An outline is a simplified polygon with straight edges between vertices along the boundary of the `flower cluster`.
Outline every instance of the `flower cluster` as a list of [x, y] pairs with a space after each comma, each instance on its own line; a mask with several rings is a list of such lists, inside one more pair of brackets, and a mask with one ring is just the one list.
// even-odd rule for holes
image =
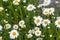
[[29, 33], [25, 35], [27, 35], [27, 38], [32, 38], [33, 36], [34, 35], [38, 37], [41, 36], [41, 32], [39, 27], [35, 27], [34, 29], [31, 29], [27, 32]]
[[[9, 2], [9, 0], [3, 0], [3, 5], [4, 3], [8, 3], [10, 5], [6, 6], [7, 4], [5, 5], [6, 7], [3, 6], [0, 6], [0, 12], [1, 14], [0, 14], [0, 17], [2, 17], [0, 20], [2, 20], [2, 21], [0, 21], [0, 31], [1, 31], [1, 34], [2, 34], [0, 38], [0, 40], [9, 40], [9, 39], [2, 39], [5, 38], [5, 37], [3, 37], [4, 35], [6, 35], [6, 37], [8, 36], [10, 39], [16, 39], [16, 40], [24, 40], [25, 37], [25, 40], [26, 40], [27, 37], [27, 40], [29, 40], [31, 38], [31, 40], [33, 40], [32, 38], [34, 38], [34, 40], [43, 40], [43, 37], [45, 37], [47, 35], [51, 37], [53, 36], [53, 34], [55, 35], [53, 32], [53, 30], [51, 34], [51, 31], [50, 31], [51, 29], [50, 28], [54, 29], [56, 27], [56, 28], [60, 28], [60, 17], [58, 17], [57, 18], [54, 16], [55, 14], [54, 14], [55, 13], [55, 8], [54, 7], [46, 7], [50, 5], [52, 0], [44, 0], [42, 4], [40, 4], [39, 5], [38, 4], [36, 5], [36, 3], [34, 5], [33, 2], [32, 3], [28, 2], [29, 0], [13, 0], [12, 3], [10, 3], [10, 4], [8, 3]], [[3, 16], [6, 16], [3, 18]], [[26, 3], [28, 3], [27, 5]], [[47, 27], [49, 28], [47, 29]], [[7, 33], [5, 34], [5, 32]], [[54, 27], [54, 28], [51, 28]], [[57, 19], [55, 20], [55, 19]], [[46, 28], [44, 29], [44, 28]], [[47, 31], [47, 30], [49, 30]], [[49, 33], [48, 32], [49, 31]], [[33, 1], [33, 0], [32, 0]], [[13, 15], [13, 16], [12, 15]], [[51, 27], [50, 27], [51, 26]], [[55, 32], [55, 31], [54, 31]], [[45, 33], [46, 32], [46, 33]], [[25, 35], [26, 34], [26, 35]], [[3, 35], [3, 36], [2, 36]], [[9, 36], [8, 35], [9, 35]], [[21, 37], [21, 38], [20, 38]], [[22, 39], [23, 38], [23, 39]]]

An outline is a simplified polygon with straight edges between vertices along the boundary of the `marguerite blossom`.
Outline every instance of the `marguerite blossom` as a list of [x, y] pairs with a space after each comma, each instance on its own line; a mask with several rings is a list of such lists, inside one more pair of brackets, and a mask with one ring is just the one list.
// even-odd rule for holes
[[10, 34], [10, 38], [13, 39], [17, 38], [19, 35], [18, 31], [16, 30], [11, 30]]
[[30, 33], [34, 34], [34, 31], [36, 30], [31, 29], [27, 32]]
[[8, 23], [8, 21], [7, 20], [3, 20], [4, 23]]
[[26, 0], [23, 0], [24, 3], [26, 3]]
[[45, 37], [45, 35], [40, 35], [43, 37]]
[[58, 2], [60, 1], [55, 1], [56, 4], [60, 3]]
[[42, 4], [40, 4], [36, 7], [40, 8], [44, 5]]
[[41, 36], [41, 32], [39, 27], [35, 27], [34, 29], [31, 29], [28, 31], [27, 38], [30, 38], [34, 35], [38, 37], [39, 36]]
[[43, 5], [46, 6], [50, 5], [51, 4], [51, 0], [44, 0]]
[[18, 25], [14, 24], [16, 25], [13, 25], [13, 29], [18, 29]]
[[49, 10], [49, 14], [53, 14], [55, 10], [53, 9], [55, 8], [49, 8], [48, 12]]
[[5, 24], [4, 28], [7, 29], [11, 28], [11, 25], [9, 24]]
[[39, 30], [35, 31], [35, 36], [41, 36], [41, 32], [42, 31]]
[[38, 38], [35, 40], [44, 40], [42, 38]]
[[3, 0], [3, 2], [7, 2], [9, 0]]
[[22, 21], [19, 21], [19, 26], [24, 26], [25, 23], [24, 20], [20, 20]]
[[2, 7], [0, 7], [0, 12], [4, 10], [4, 8]]
[[26, 28], [26, 26], [24, 20], [20, 20], [22, 21], [19, 21], [19, 26], [22, 28]]
[[56, 20], [60, 20], [60, 16], [56, 18], [58, 19]]
[[50, 24], [50, 20], [48, 19], [44, 19], [42, 23], [43, 26], [45, 27]]
[[3, 36], [0, 36], [0, 40], [3, 40], [2, 37]]
[[60, 20], [56, 20], [55, 23], [56, 27], [60, 28]]
[[44, 8], [43, 13], [45, 15], [49, 15], [49, 9], [48, 8]]
[[38, 16], [36, 17], [34, 17], [34, 22], [38, 27], [41, 23], [42, 25], [42, 17]]
[[55, 9], [53, 8], [44, 8], [43, 11], [44, 16], [45, 15], [49, 15], [54, 14]]
[[19, 5], [20, 0], [14, 0], [13, 3], [15, 5]]
[[1, 31], [3, 27], [0, 25], [0, 31]]
[[26, 25], [22, 25], [24, 26], [21, 26], [21, 28], [26, 28]]
[[54, 35], [49, 35], [51, 37]]
[[35, 9], [36, 9], [35, 5], [31, 4], [29, 4], [26, 9], [29, 11], [31, 11]]
[[33, 28], [36, 30], [40, 30], [40, 28], [38, 27]]
[[27, 34], [27, 38], [32, 38], [34, 36], [31, 34]]

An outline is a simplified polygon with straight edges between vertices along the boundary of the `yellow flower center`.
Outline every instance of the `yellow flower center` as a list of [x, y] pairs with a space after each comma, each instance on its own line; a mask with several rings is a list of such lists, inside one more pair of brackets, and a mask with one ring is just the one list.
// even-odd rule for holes
[[49, 10], [50, 13], [52, 10]]
[[0, 40], [2, 40], [2, 37], [0, 37]]
[[20, 24], [23, 24], [23, 22], [20, 22]]
[[60, 25], [60, 21], [58, 21], [59, 26]]
[[38, 26], [37, 28], [36, 26], [35, 30], [39, 30]]
[[36, 34], [39, 34], [39, 32], [36, 32]]
[[40, 21], [40, 19], [37, 19], [36, 22], [39, 23]]
[[30, 30], [31, 34], [33, 31], [34, 30]]
[[32, 8], [32, 6], [29, 6], [29, 8]]
[[49, 0], [45, 0], [47, 1]]
[[35, 29], [38, 30], [38, 28]]
[[41, 40], [39, 37], [38, 40]]
[[46, 14], [48, 14], [48, 11], [45, 11]]
[[58, 19], [59, 21], [60, 19], [60, 18]]
[[18, 2], [18, 0], [15, 0], [15, 2]]
[[17, 26], [14, 27], [17, 28]]
[[45, 4], [48, 4], [48, 1], [46, 1]]
[[43, 23], [48, 24], [48, 22], [46, 21]]
[[14, 32], [11, 34], [15, 36], [16, 34], [16, 32]]

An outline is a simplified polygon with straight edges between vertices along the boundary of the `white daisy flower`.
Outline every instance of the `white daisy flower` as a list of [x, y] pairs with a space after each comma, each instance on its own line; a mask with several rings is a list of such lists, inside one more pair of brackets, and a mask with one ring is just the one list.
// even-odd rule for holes
[[34, 36], [31, 34], [27, 34], [27, 38], [32, 38]]
[[43, 37], [45, 37], [45, 35], [40, 35]]
[[0, 12], [3, 10], [5, 9], [2, 7], [0, 7]]
[[43, 5], [46, 6], [50, 5], [51, 4], [51, 0], [44, 0]]
[[8, 12], [7, 14], [6, 12], [6, 16], [9, 16]]
[[3, 27], [0, 25], [0, 31], [1, 31]]
[[41, 35], [41, 31], [40, 30], [36, 30], [38, 31], [35, 31], [35, 36], [40, 36]]
[[45, 27], [50, 24], [50, 20], [48, 19], [44, 19], [42, 23], [43, 26]]
[[44, 0], [44, 2], [47, 1], [52, 1], [50, 0]]
[[20, 31], [21, 29], [22, 28], [17, 29]]
[[50, 27], [46, 27], [49, 29], [50, 29]]
[[38, 38], [35, 40], [44, 40], [42, 38]]
[[26, 28], [26, 25], [22, 25], [24, 26], [21, 26], [21, 28]]
[[53, 9], [55, 8], [49, 8], [49, 10], [48, 10], [50, 14], [53, 14], [55, 10]]
[[32, 29], [31, 28], [28, 32], [28, 33], [32, 34], [30, 33], [34, 34], [34, 30]]
[[19, 5], [20, 0], [14, 0], [13, 3], [15, 5]]
[[56, 4], [60, 3], [58, 2], [60, 1], [55, 1]]
[[29, 11], [31, 11], [37, 8], [32, 4], [29, 4], [26, 9]]
[[52, 37], [52, 35], [48, 35], [51, 37]]
[[45, 15], [49, 15], [49, 10], [48, 12], [49, 8], [44, 8], [43, 13]]
[[44, 5], [42, 4], [40, 4], [36, 7], [40, 8]]
[[23, 7], [26, 8], [26, 6]]
[[19, 21], [19, 26], [22, 26], [23, 27], [25, 23], [24, 20], [20, 20], [22, 21]]
[[60, 17], [57, 17], [57, 20], [60, 20]]
[[0, 40], [3, 40], [2, 37], [3, 36], [0, 36]]
[[13, 0], [16, 2], [20, 2], [20, 0]]
[[40, 30], [40, 28], [38, 27], [33, 28], [36, 30]]
[[7, 2], [9, 0], [3, 0], [3, 2]]
[[56, 20], [55, 23], [55, 24], [59, 29], [60, 27], [60, 20]]
[[13, 25], [14, 30], [15, 29], [18, 29], [18, 25], [14, 24], [16, 25]]
[[2, 20], [5, 22], [3, 23], [8, 23], [8, 21], [6, 20]]
[[5, 24], [4, 28], [7, 29], [11, 28], [11, 25], [9, 24]]
[[12, 30], [10, 33], [10, 38], [13, 39], [17, 38], [19, 35], [19, 34], [17, 30]]
[[26, 0], [23, 0], [24, 3], [26, 3]]
[[34, 17], [34, 22], [38, 27], [40, 25], [42, 21], [42, 17], [38, 16], [36, 17]]
[[19, 3], [14, 1], [13, 2], [14, 5], [19, 5]]
[[44, 8], [43, 13], [45, 15], [49, 15], [54, 14], [55, 9], [53, 8]]

